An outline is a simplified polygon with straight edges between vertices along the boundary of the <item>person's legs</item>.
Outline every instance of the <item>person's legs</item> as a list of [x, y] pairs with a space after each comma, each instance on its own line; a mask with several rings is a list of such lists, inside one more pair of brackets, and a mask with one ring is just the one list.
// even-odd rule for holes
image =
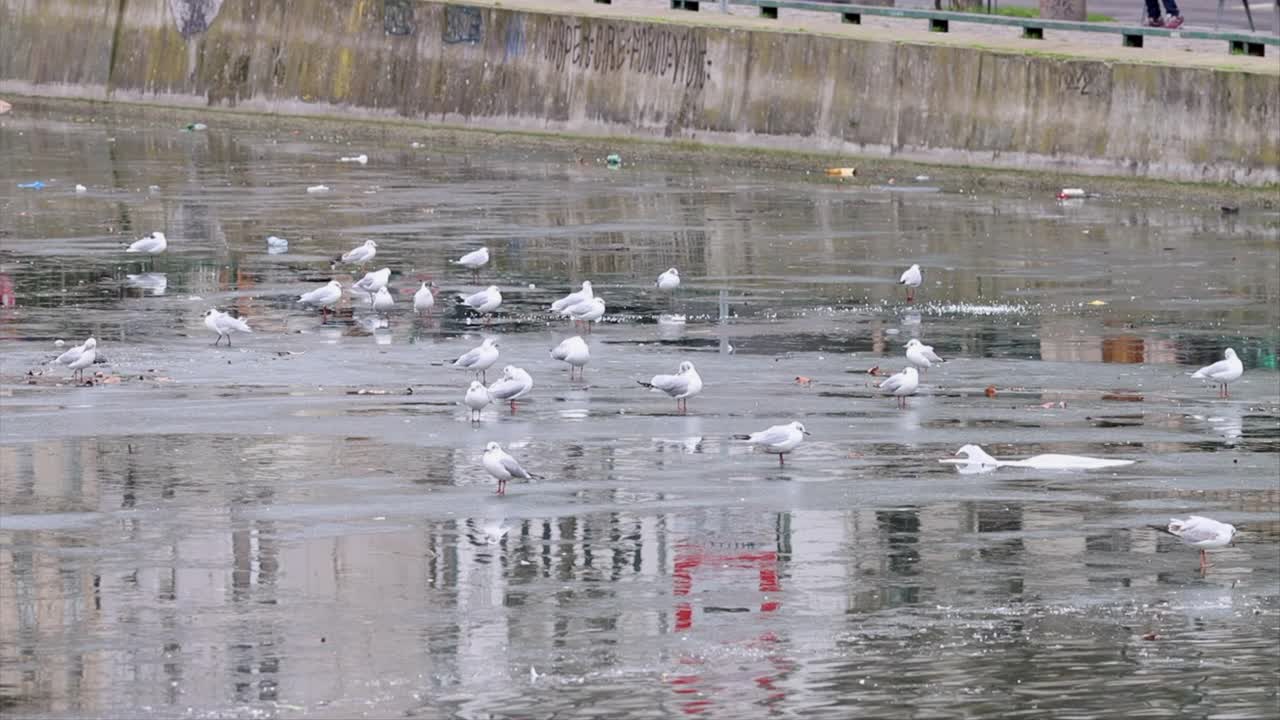
[[1175, 0], [1163, 0], [1166, 16], [1165, 27], [1176, 28], [1182, 24], [1182, 19]]
[[1160, 4], [1160, 0], [1145, 0], [1147, 16], [1153, 22], [1158, 23], [1161, 17]]

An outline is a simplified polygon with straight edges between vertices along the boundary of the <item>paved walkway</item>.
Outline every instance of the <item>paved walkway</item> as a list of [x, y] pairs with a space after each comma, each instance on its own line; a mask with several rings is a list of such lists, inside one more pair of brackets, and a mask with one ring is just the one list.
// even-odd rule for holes
[[1020, 28], [962, 23], [952, 23], [948, 34], [928, 32], [926, 20], [900, 19], [864, 16], [862, 25], [842, 24], [840, 14], [781, 10], [778, 20], [761, 19], [754, 7], [730, 6], [730, 15], [723, 14], [715, 1], [704, 1], [698, 13], [670, 9], [668, 0], [613, 0], [613, 5], [602, 5], [586, 0], [467, 0], [472, 3], [507, 8], [628, 18], [646, 18], [688, 25], [725, 26], [839, 36], [876, 41], [903, 42], [963, 47], [980, 47], [997, 52], [1045, 54], [1096, 60], [1248, 71], [1280, 76], [1280, 48], [1268, 47], [1268, 57], [1262, 58], [1229, 54], [1226, 42], [1153, 37], [1145, 38], [1145, 48], [1124, 48], [1120, 35], [1083, 32], [1046, 31], [1044, 40], [1022, 40]]

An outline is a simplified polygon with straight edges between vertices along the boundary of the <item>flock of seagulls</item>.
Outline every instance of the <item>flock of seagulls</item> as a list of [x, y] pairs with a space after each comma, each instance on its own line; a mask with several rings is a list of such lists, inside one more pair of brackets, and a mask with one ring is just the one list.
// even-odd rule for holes
[[[478, 421], [484, 408], [493, 403], [508, 403], [516, 413], [517, 401], [529, 395], [535, 385], [530, 374], [516, 365], [506, 365], [496, 382], [487, 386], [487, 372], [499, 360], [499, 339], [489, 337], [453, 361], [452, 367], [475, 374], [461, 403], [470, 409], [472, 422]], [[957, 454], [961, 458], [940, 461], [965, 466], [967, 472], [983, 472], [1002, 467], [1046, 469], [1091, 469], [1128, 464], [1133, 461], [1062, 455], [1041, 455], [1023, 460], [997, 460], [975, 445], [965, 445]], [[884, 394], [893, 396], [901, 409], [918, 390], [922, 373], [944, 361], [932, 347], [912, 338], [905, 346], [906, 366], [877, 385]], [[1234, 526], [1193, 515], [1158, 528], [1201, 550], [1201, 569], [1208, 567], [1205, 551], [1230, 544], [1237, 531]], [[589, 333], [591, 323], [602, 320], [607, 306], [589, 281], [583, 281], [580, 288], [551, 303], [550, 310]], [[692, 362], [682, 361], [675, 374], [659, 374], [637, 384], [675, 400], [677, 412], [688, 412], [688, 400], [702, 393], [704, 382]], [[779, 457], [779, 465], [785, 465], [785, 456], [798, 448], [810, 434], [799, 421], [769, 427], [758, 432], [732, 436]], [[489, 442], [483, 457], [483, 467], [497, 482], [497, 494], [505, 494], [508, 481], [538, 479], [497, 443]], [[395, 306], [388, 287], [392, 271], [386, 267], [368, 273], [350, 285], [352, 293], [366, 296], [373, 310], [385, 313]], [[1243, 365], [1233, 349], [1227, 348], [1223, 360], [1199, 369], [1190, 377], [1215, 382], [1221, 398], [1229, 397], [1228, 385], [1243, 376]], [[580, 334], [567, 338], [550, 351], [551, 357], [568, 365], [571, 379], [582, 376], [590, 358], [590, 349]], [[204, 325], [216, 335], [215, 347], [225, 338], [230, 348], [234, 333], [253, 333], [246, 321], [212, 307], [204, 313]], [[341, 301], [344, 291], [341, 282], [336, 279], [298, 296], [298, 304], [328, 313]], [[96, 361], [97, 343], [93, 337], [59, 355], [54, 362], [67, 366], [78, 379]], [[458, 298], [459, 303], [488, 319], [503, 303], [500, 288], [492, 284], [479, 292]], [[377, 242], [368, 239], [335, 259], [333, 263], [364, 267], [377, 257]], [[163, 253], [168, 247], [165, 233], [155, 232], [130, 244], [125, 252], [152, 255]], [[476, 275], [492, 260], [487, 247], [482, 247], [450, 262]], [[413, 297], [414, 312], [430, 312], [436, 303], [434, 283], [424, 281]], [[920, 265], [914, 264], [899, 276], [899, 284], [907, 288], [907, 302], [914, 302], [916, 289], [924, 282]], [[660, 291], [673, 292], [682, 284], [679, 270], [673, 267], [661, 273], [654, 284]]]

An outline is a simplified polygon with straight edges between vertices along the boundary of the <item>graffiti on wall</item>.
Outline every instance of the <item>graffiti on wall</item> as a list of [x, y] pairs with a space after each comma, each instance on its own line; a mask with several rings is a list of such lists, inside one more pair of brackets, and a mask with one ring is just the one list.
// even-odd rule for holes
[[383, 24], [385, 33], [394, 36], [408, 36], [414, 33], [413, 13], [412, 0], [383, 0]]
[[223, 4], [223, 0], [168, 0], [169, 7], [173, 15], [178, 32], [185, 38], [189, 38], [194, 35], [206, 31], [212, 24]]
[[445, 7], [445, 22], [443, 32], [443, 42], [447, 44], [456, 44], [463, 43], [474, 44], [482, 41], [483, 31], [483, 17], [479, 8], [466, 6], [456, 6], [450, 5]]
[[614, 25], [610, 23], [594, 23], [587, 25], [568, 20], [557, 20], [551, 26], [551, 35], [543, 50], [544, 59], [552, 62], [559, 72], [571, 67], [605, 73], [626, 71], [670, 79], [672, 84], [701, 90], [708, 80], [711, 62], [707, 57], [706, 36], [695, 29], [675, 28], [653, 25]]

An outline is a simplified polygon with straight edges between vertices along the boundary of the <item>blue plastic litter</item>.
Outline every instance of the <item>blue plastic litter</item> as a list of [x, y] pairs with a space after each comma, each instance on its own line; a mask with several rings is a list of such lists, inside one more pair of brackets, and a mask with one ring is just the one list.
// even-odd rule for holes
[[16, 186], [19, 188], [28, 189], [42, 189], [47, 186], [43, 181], [37, 180], [32, 182], [26, 183], [20, 183]]

